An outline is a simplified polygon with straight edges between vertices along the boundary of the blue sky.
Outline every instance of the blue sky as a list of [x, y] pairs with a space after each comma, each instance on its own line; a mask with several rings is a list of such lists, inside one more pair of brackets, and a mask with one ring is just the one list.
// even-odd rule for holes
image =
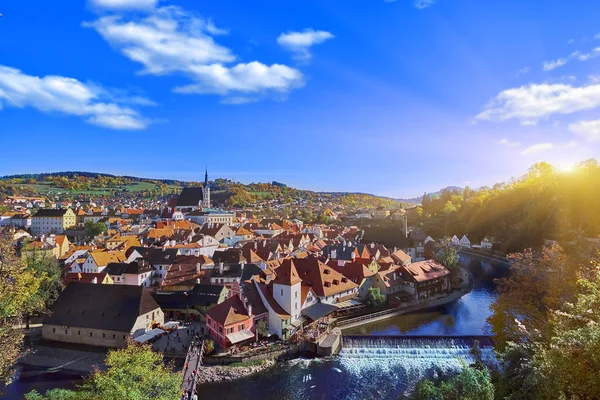
[[41, 1], [0, 2], [0, 155], [0, 175], [43, 171], [82, 170], [150, 177], [201, 180], [206, 164], [212, 177], [224, 177], [247, 182], [276, 180], [305, 189], [367, 192], [408, 198], [449, 185], [479, 186], [518, 177], [535, 162], [545, 160], [563, 168], [600, 154], [600, 3], [595, 1], [533, 0], [262, 1], [102, 0], [49, 2]]

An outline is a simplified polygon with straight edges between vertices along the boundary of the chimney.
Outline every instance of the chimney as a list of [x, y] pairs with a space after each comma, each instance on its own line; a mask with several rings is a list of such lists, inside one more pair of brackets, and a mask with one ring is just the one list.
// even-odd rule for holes
[[199, 273], [200, 273], [201, 269], [201, 265], [200, 263], [196, 263], [196, 272]]
[[201, 282], [200, 278], [197, 278], [196, 281], [197, 284], [200, 284]]
[[247, 309], [249, 318], [250, 317], [252, 316], [252, 308], [251, 304], [248, 304]]
[[330, 258], [332, 259], [336, 259], [337, 257], [336, 258], [337, 254], [335, 253], [337, 253], [336, 249], [332, 249], [330, 253]]
[[222, 261], [220, 262], [219, 263], [219, 274], [223, 274], [224, 264]]
[[98, 283], [97, 278], [98, 277], [94, 277], [92, 280], [93, 285], [94, 284], [97, 284]]

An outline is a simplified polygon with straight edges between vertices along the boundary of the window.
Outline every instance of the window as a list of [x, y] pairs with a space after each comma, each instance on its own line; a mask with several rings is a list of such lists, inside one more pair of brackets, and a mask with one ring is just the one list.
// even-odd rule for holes
[[295, 291], [295, 296], [296, 300], [298, 297], [298, 293], [299, 292]]
[[126, 337], [124, 334], [122, 338], [125, 339]]
[[68, 334], [68, 330], [66, 328], [65, 331], [65, 335]]
[[56, 329], [54, 327], [53, 329], [53, 333], [56, 333]]
[[281, 289], [281, 296], [283, 296], [283, 289]]
[[102, 337], [105, 338], [105, 334], [103, 332]]
[[243, 328], [245, 328], [243, 324], [242, 324], [238, 326], [238, 331], [241, 331], [245, 329]]
[[77, 335], [78, 334], [79, 337], [81, 335], [81, 331], [78, 331]]
[[89, 336], [92, 337], [93, 333], [91, 332], [90, 331]]

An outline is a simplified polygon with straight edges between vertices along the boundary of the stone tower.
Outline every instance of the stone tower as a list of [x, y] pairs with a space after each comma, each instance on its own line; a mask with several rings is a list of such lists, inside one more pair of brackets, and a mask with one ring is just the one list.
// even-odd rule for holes
[[203, 200], [202, 207], [205, 208], [210, 208], [211, 204], [210, 199], [210, 189], [208, 181], [208, 174], [207, 169], [206, 167], [205, 175], [205, 179], [203, 187]]

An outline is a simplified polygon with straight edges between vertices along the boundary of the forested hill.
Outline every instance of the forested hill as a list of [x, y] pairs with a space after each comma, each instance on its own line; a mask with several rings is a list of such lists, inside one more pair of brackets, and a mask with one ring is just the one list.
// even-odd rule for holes
[[569, 172], [559, 172], [550, 165], [545, 163], [535, 164], [522, 179], [512, 183], [500, 183], [491, 188], [483, 188], [476, 191], [467, 188], [461, 193], [445, 191], [436, 199], [426, 195], [421, 206], [414, 209], [411, 216], [429, 234], [435, 237], [468, 234], [472, 242], [476, 242], [487, 236], [492, 237], [502, 244], [504, 251], [515, 251], [543, 243], [544, 239], [574, 241], [583, 238], [600, 238], [600, 167], [597, 161], [592, 159], [582, 163], [574, 170]]
[[[168, 179], [155, 179], [130, 176], [118, 176], [110, 174], [78, 171], [31, 174], [22, 174], [0, 177], [0, 196], [5, 195], [46, 195], [54, 193], [59, 193], [73, 196], [84, 195], [94, 196], [98, 195], [113, 196], [121, 193], [138, 195], [144, 197], [157, 197], [179, 193], [182, 187], [191, 186], [200, 186], [202, 182], [184, 181]], [[392, 209], [401, 208], [403, 203], [394, 199], [361, 193], [335, 192], [316, 192], [293, 188], [279, 182], [244, 184], [227, 179], [218, 178], [210, 181], [212, 199], [215, 204], [230, 206], [244, 206], [265, 200], [280, 200], [287, 204], [295, 200], [300, 200], [320, 202], [334, 199], [337, 203], [352, 207], [371, 208], [384, 207]]]

